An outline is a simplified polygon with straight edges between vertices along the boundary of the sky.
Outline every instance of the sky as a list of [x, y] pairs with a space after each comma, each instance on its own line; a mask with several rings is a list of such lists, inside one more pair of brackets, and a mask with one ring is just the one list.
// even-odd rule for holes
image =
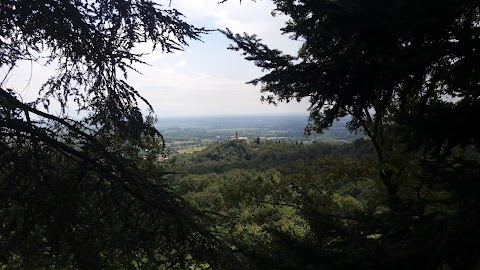
[[[217, 31], [202, 36], [202, 42], [192, 40], [187, 48], [183, 51], [172, 54], [165, 54], [160, 51], [151, 51], [150, 47], [143, 44], [135, 48], [138, 52], [152, 52], [142, 58], [151, 65], [134, 66], [142, 73], [129, 72], [128, 82], [143, 96], [150, 102], [159, 118], [177, 116], [236, 115], [261, 114], [307, 114], [308, 102], [293, 102], [276, 106], [261, 103], [260, 86], [255, 86], [245, 83], [262, 75], [262, 71], [252, 63], [243, 59], [239, 52], [227, 50], [230, 41]], [[196, 26], [211, 29], [229, 29], [236, 33], [256, 34], [270, 47], [279, 49], [287, 53], [295, 54], [300, 46], [299, 42], [291, 40], [280, 32], [287, 18], [280, 16], [272, 17], [273, 4], [266, 0], [256, 2], [232, 0], [219, 5], [217, 0], [172, 0], [171, 5], [186, 16], [186, 21]], [[7, 86], [14, 88], [27, 100], [37, 94], [39, 86], [54, 72], [54, 68], [27, 63], [23, 63], [9, 75]], [[155, 0], [168, 8], [169, 0]]]

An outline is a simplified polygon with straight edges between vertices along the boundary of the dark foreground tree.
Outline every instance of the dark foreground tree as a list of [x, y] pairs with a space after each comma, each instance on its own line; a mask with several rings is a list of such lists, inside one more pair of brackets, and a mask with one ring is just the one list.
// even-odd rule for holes
[[[143, 0], [94, 1], [80, 0], [46, 0], [42, 1], [2, 0], [0, 4], [0, 66], [6, 73], [0, 85], [0, 266], [25, 269], [147, 269], [180, 268], [207, 263], [211, 266], [234, 264], [226, 249], [204, 226], [205, 218], [172, 192], [163, 177], [165, 170], [151, 162], [162, 148], [163, 140], [150, 121], [145, 121], [137, 103], [138, 99], [150, 106], [126, 81], [127, 73], [135, 63], [141, 63], [141, 55], [131, 52], [136, 44], [149, 42], [166, 53], [183, 49], [188, 39], [197, 40], [207, 30], [187, 24], [178, 11]], [[39, 99], [26, 104], [13, 88], [7, 88], [9, 74], [22, 61], [32, 61], [56, 67], [57, 71], [39, 90]], [[68, 116], [67, 108], [73, 104], [87, 117], [73, 119]], [[61, 113], [57, 116], [48, 112], [51, 102], [60, 103]], [[148, 160], [139, 161], [137, 148], [150, 150]]]
[[381, 268], [407, 267], [408, 261], [414, 262], [408, 268], [435, 269], [459, 269], [471, 267], [479, 258], [475, 240], [480, 236], [478, 215], [479, 203], [478, 183], [480, 168], [478, 151], [480, 135], [471, 116], [480, 115], [480, 50], [480, 1], [467, 0], [424, 1], [315, 0], [272, 0], [276, 5], [274, 12], [290, 17], [282, 31], [304, 43], [296, 56], [286, 55], [265, 45], [254, 35], [239, 35], [226, 30], [225, 35], [236, 43], [230, 49], [243, 52], [246, 57], [268, 73], [249, 83], [261, 85], [261, 91], [265, 93], [264, 101], [275, 103], [308, 98], [310, 102], [310, 130], [322, 131], [330, 126], [335, 119], [348, 115], [353, 117], [348, 126], [352, 131], [362, 130], [372, 142], [377, 152], [379, 176], [385, 186], [387, 205], [392, 211], [374, 226], [366, 226], [365, 231], [376, 227], [381, 236], [375, 241], [387, 255], [363, 254], [379, 261]]

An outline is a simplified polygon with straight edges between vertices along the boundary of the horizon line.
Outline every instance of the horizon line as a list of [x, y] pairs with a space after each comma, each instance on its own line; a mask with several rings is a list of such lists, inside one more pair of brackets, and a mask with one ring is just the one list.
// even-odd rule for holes
[[190, 115], [157, 115], [158, 120], [159, 119], [174, 118], [195, 118], [216, 117], [244, 117], [265, 116], [303, 116], [307, 117], [310, 115], [307, 113], [297, 113], [295, 112], [291, 113], [285, 112], [287, 113], [260, 113], [246, 114], [248, 113], [240, 114], [242, 113], [236, 114], [212, 114]]

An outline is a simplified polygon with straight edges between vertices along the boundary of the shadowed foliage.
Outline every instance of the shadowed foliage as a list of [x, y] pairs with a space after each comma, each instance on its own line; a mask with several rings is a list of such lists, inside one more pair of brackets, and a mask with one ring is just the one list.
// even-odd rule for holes
[[467, 269], [478, 264], [479, 258], [475, 240], [479, 233], [477, 213], [479, 198], [477, 185], [480, 165], [478, 152], [480, 135], [472, 117], [479, 114], [480, 1], [428, 1], [312, 0], [273, 0], [275, 7], [273, 14], [282, 14], [289, 17], [282, 32], [303, 43], [297, 55], [287, 55], [262, 43], [261, 39], [255, 35], [232, 33], [229, 29], [221, 31], [235, 43], [229, 49], [242, 52], [246, 60], [253, 61], [266, 74], [249, 82], [261, 86], [264, 101], [271, 103], [297, 101], [305, 98], [310, 101], [310, 131], [321, 131], [330, 127], [335, 119], [348, 115], [353, 118], [347, 126], [350, 130], [364, 132], [375, 148], [377, 159], [376, 169], [383, 184], [389, 212], [372, 218], [376, 223], [363, 223], [365, 229], [377, 230], [381, 237], [369, 241], [375, 248], [350, 250], [357, 244], [362, 247], [363, 239], [342, 242], [347, 235], [338, 235], [340, 245], [336, 250], [346, 265], [329, 265], [342, 268], [353, 265], [372, 269], [371, 262], [381, 269]]
[[[163, 151], [163, 137], [153, 126], [153, 120], [145, 120], [138, 106], [138, 99], [151, 107], [127, 81], [127, 72], [133, 69], [132, 64], [142, 63], [141, 54], [132, 51], [137, 44], [146, 43], [167, 53], [183, 49], [189, 39], [198, 40], [207, 30], [187, 24], [178, 10], [141, 0], [98, 1], [78, 0], [49, 0], [41, 1], [1, 0], [0, 5], [0, 67], [7, 72], [0, 84], [0, 266], [16, 269], [145, 269], [184, 268], [206, 264], [211, 266], [236, 267], [235, 260], [225, 247], [205, 226], [206, 217], [173, 193], [164, 177], [168, 169], [154, 162]], [[7, 87], [9, 74], [19, 63], [30, 61], [57, 68], [56, 73], [43, 84], [35, 101], [26, 103], [14, 88]], [[68, 115], [68, 106], [73, 106], [86, 117], [73, 119]], [[52, 103], [58, 103], [61, 109], [57, 116], [49, 112]], [[140, 150], [147, 153], [145, 160], [140, 158]]]

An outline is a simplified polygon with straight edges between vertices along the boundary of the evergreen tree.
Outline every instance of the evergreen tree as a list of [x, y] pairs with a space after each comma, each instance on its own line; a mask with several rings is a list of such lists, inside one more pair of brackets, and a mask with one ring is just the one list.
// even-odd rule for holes
[[[150, 121], [145, 121], [138, 106], [138, 101], [148, 103], [127, 81], [127, 73], [134, 63], [142, 63], [141, 55], [131, 51], [138, 43], [149, 43], [166, 53], [181, 50], [189, 39], [197, 40], [207, 30], [187, 24], [177, 10], [155, 4], [151, 1], [137, 0], [96, 1], [78, 0], [58, 1], [1, 0], [0, 5], [0, 67], [8, 72], [0, 83], [0, 225], [0, 268], [39, 269], [142, 269], [185, 268], [206, 263], [213, 267], [224, 263], [230, 265], [235, 261], [222, 244], [205, 229], [203, 215], [174, 194], [163, 177], [165, 169], [154, 165], [151, 158], [144, 161], [138, 158], [139, 148], [153, 154], [163, 150], [163, 138]], [[14, 89], [6, 88], [7, 76], [21, 60], [38, 61], [41, 59], [48, 64], [56, 63], [57, 72], [39, 88], [40, 96], [35, 102], [25, 103]], [[68, 116], [67, 107], [70, 102], [75, 102], [85, 119], [73, 119]], [[60, 115], [49, 114], [50, 101], [58, 101], [61, 107]]]
[[[276, 6], [274, 13], [281, 13], [289, 17], [282, 32], [303, 43], [297, 55], [288, 55], [264, 45], [256, 35], [235, 34], [227, 29], [223, 33], [235, 43], [229, 49], [242, 52], [245, 58], [268, 72], [250, 83], [261, 86], [264, 101], [275, 103], [308, 98], [311, 105], [309, 130], [321, 131], [331, 126], [335, 119], [348, 115], [353, 119], [347, 124], [351, 131], [363, 131], [375, 148], [379, 176], [385, 188], [389, 210], [375, 225], [365, 222], [366, 230], [377, 228], [380, 233], [375, 250], [385, 250], [387, 257], [372, 253], [364, 256], [373, 256], [382, 269], [408, 268], [423, 269], [465, 269], [474, 265], [479, 258], [475, 241], [479, 235], [477, 213], [479, 199], [477, 181], [480, 169], [478, 150], [480, 135], [470, 118], [480, 113], [479, 76], [480, 2], [467, 0], [426, 1], [402, 0], [387, 1], [353, 0], [273, 0]], [[471, 236], [460, 241], [453, 236], [459, 233]], [[476, 221], [463, 222], [467, 217]]]

